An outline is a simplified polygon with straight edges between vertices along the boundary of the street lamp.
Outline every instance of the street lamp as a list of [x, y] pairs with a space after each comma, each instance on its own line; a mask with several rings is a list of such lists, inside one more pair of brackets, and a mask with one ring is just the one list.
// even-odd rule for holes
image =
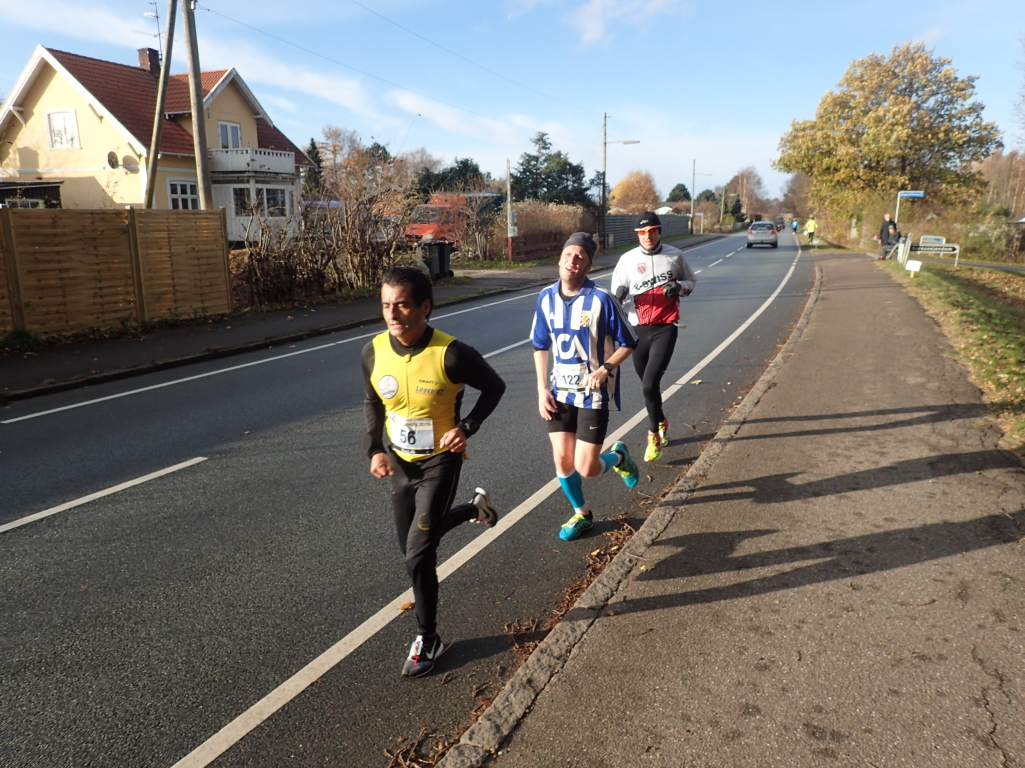
[[606, 212], [607, 208], [606, 191], [607, 187], [606, 178], [606, 148], [608, 143], [631, 144], [636, 144], [641, 142], [638, 140], [621, 140], [609, 142], [607, 139], [606, 125], [607, 121], [607, 114], [603, 112], [603, 134], [601, 192], [601, 212], [599, 230], [600, 247], [605, 248], [607, 244], [606, 225]]
[[[690, 234], [694, 234], [694, 228], [693, 224], [695, 215], [694, 208], [694, 202], [696, 194], [696, 190], [695, 186], [696, 180], [696, 158], [692, 162], [692, 184], [690, 192], [690, 217], [689, 224]], [[702, 173], [701, 176], [711, 176], [711, 173]], [[702, 222], [702, 230], [703, 228], [703, 220]]]

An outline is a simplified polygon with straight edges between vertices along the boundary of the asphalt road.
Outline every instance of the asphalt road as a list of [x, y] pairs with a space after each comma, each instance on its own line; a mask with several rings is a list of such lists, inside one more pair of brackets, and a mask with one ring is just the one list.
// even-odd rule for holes
[[[450, 734], [507, 679], [515, 660], [506, 625], [545, 616], [583, 572], [584, 558], [608, 523], [577, 543], [559, 542], [556, 531], [571, 510], [554, 485], [549, 445], [536, 408], [532, 354], [526, 341], [537, 291], [533, 290], [438, 311], [431, 322], [484, 352], [509, 386], [504, 402], [471, 443], [460, 495], [484, 485], [508, 520], [490, 533], [469, 524], [447, 536], [441, 559], [453, 558], [441, 589], [440, 632], [455, 644], [428, 678], [403, 681], [398, 672], [416, 630], [412, 617], [395, 611], [408, 587], [391, 520], [387, 484], [371, 478], [358, 443], [363, 430], [358, 352], [380, 326], [322, 337], [310, 342], [18, 403], [0, 409], [0, 578], [4, 624], [0, 645], [3, 711], [0, 721], [0, 766], [386, 766], [384, 752], [428, 729]], [[586, 482], [585, 490], [599, 519], [625, 513], [639, 523], [648, 504], [675, 481], [773, 357], [802, 311], [814, 270], [785, 234], [780, 248], [746, 250], [742, 236], [723, 238], [687, 251], [699, 285], [684, 303], [680, 341], [663, 386], [687, 380], [666, 402], [673, 442], [658, 465], [646, 465], [638, 488], [629, 492], [613, 474]], [[622, 410], [610, 424], [640, 457], [645, 429], [639, 381], [626, 365]], [[123, 486], [83, 504], [73, 502]]]

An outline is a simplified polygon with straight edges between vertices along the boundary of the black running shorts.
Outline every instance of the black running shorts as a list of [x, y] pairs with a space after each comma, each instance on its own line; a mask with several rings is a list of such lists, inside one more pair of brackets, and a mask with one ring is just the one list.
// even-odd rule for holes
[[606, 436], [609, 420], [609, 411], [605, 409], [579, 408], [576, 406], [557, 401], [558, 412], [554, 414], [552, 420], [547, 422], [549, 433], [566, 432], [575, 433], [578, 441], [599, 445], [603, 444]]

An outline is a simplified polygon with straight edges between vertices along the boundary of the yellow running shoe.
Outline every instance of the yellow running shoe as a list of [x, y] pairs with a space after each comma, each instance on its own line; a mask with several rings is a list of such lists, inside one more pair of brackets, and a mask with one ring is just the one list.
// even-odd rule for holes
[[644, 455], [644, 461], [651, 462], [661, 458], [662, 454], [662, 443], [659, 434], [649, 432], [648, 435], [646, 449]]

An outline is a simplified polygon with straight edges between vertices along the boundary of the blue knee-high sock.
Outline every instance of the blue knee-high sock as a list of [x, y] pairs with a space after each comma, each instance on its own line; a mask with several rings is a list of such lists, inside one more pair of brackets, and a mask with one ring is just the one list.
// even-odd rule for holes
[[602, 472], [603, 474], [613, 467], [618, 465], [622, 458], [618, 452], [612, 451], [599, 455], [599, 457], [603, 467]]
[[563, 491], [569, 501], [575, 510], [585, 509], [586, 504], [584, 499], [582, 478], [578, 471], [574, 470], [571, 475], [565, 476], [557, 473], [558, 478]]

